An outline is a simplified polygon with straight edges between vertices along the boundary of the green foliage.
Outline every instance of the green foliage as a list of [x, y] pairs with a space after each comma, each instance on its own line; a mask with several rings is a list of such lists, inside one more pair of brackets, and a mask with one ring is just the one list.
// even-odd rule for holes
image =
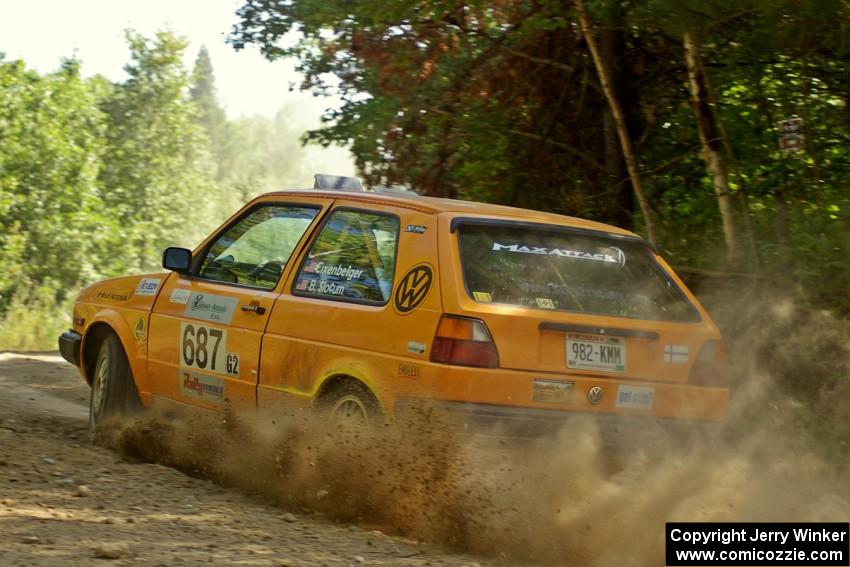
[[80, 79], [78, 62], [70, 60], [57, 72], [43, 77], [26, 70], [21, 62], [0, 62], [0, 205], [0, 254], [4, 268], [0, 276], [0, 311], [26, 280], [41, 284], [49, 279], [62, 282], [76, 282], [92, 276], [94, 272], [90, 234], [99, 223], [101, 202], [96, 183], [103, 146], [104, 118], [97, 106], [97, 94], [91, 85]]
[[228, 141], [230, 130], [224, 110], [220, 105], [216, 95], [215, 78], [211, 60], [206, 47], [202, 47], [197, 56], [191, 78], [190, 96], [196, 105], [198, 110], [197, 121], [203, 128], [212, 144], [213, 158], [218, 165], [217, 178], [221, 179], [226, 176], [227, 169], [222, 166], [227, 159], [229, 146]]
[[4, 350], [30, 351], [55, 349], [57, 337], [69, 327], [68, 316], [72, 308], [73, 296], [60, 301], [56, 297], [57, 282], [49, 281], [38, 287], [20, 285], [6, 306], [5, 316], [0, 319], [0, 347]]
[[118, 253], [117, 262], [107, 259], [108, 265], [126, 270], [128, 253], [133, 256], [132, 264], [140, 271], [157, 266], [157, 253], [179, 236], [181, 244], [189, 244], [204, 236], [198, 225], [186, 220], [206, 218], [215, 212], [216, 204], [208, 141], [197, 121], [198, 109], [189, 96], [189, 76], [180, 62], [186, 41], [166, 32], [160, 32], [152, 41], [128, 31], [132, 62], [124, 67], [130, 79], [116, 88], [103, 106], [107, 118], [106, 147], [100, 179], [103, 200], [119, 229], [106, 244], [103, 251]]
[[[237, 47], [254, 43], [270, 58], [297, 56], [306, 78], [302, 87], [320, 94], [335, 92], [344, 102], [309, 139], [322, 143], [349, 142], [368, 183], [405, 183], [427, 194], [464, 197], [577, 215], [640, 230], [642, 221], [635, 207], [610, 113], [570, 1], [529, 3], [353, 2], [245, 0], [231, 42]], [[711, 270], [727, 268], [726, 246], [712, 180], [701, 157], [698, 130], [690, 104], [682, 34], [696, 35], [713, 92], [711, 111], [729, 137], [710, 141], [721, 148], [726, 163], [745, 259], [735, 270], [767, 273], [772, 278], [801, 283], [801, 299], [850, 313], [845, 284], [850, 280], [845, 244], [850, 228], [845, 180], [850, 172], [850, 72], [850, 29], [845, 24], [850, 4], [841, 0], [781, 1], [587, 0], [595, 26], [594, 33], [639, 158], [641, 175], [660, 228], [661, 251], [676, 265]], [[800, 154], [779, 152], [777, 121], [796, 115], [806, 119], [808, 143]], [[298, 32], [299, 41], [282, 41], [289, 32]]]
[[0, 348], [54, 348], [59, 329], [68, 326], [69, 304], [79, 286], [110, 276], [158, 269], [162, 247], [173, 244], [193, 246], [246, 200], [297, 172], [303, 180], [306, 176], [299, 166], [301, 149], [283, 114], [274, 120], [252, 117], [229, 122], [215, 97], [214, 73], [207, 52], [202, 50], [191, 75], [182, 64], [186, 40], [166, 31], [147, 39], [131, 31], [126, 34], [131, 59], [125, 68], [128, 79], [114, 84], [101, 77], [82, 79], [79, 60], [66, 60], [55, 73], [40, 74], [26, 68], [23, 61], [0, 61], [0, 266]]

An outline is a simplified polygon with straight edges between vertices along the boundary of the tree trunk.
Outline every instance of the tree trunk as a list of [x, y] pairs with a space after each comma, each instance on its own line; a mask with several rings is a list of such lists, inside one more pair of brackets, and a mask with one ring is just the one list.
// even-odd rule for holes
[[[745, 236], [749, 245], [751, 257], [756, 268], [760, 269], [762, 264], [750, 206], [745, 177], [741, 174], [739, 164], [732, 146], [729, 135], [721, 118], [715, 115], [716, 124], [729, 162], [731, 172], [738, 185], [738, 194], [741, 210], [743, 214]], [[719, 109], [719, 104], [711, 79], [700, 59], [700, 73], [704, 80], [704, 84], [708, 100], [715, 108]]]
[[685, 32], [683, 36], [691, 97], [691, 104], [697, 122], [703, 157], [706, 162], [708, 171], [712, 178], [719, 209], [727, 252], [727, 260], [729, 264], [738, 264], [740, 260], [740, 248], [736, 231], [726, 169], [721, 152], [720, 139], [712, 111], [708, 101], [700, 58], [695, 40], [689, 32]]
[[[603, 61], [607, 62], [608, 82], [615, 97], [621, 106], [627, 127], [632, 126], [629, 119], [635, 97], [631, 96], [630, 82], [628, 72], [618, 61], [626, 48], [625, 40], [624, 7], [620, 1], [604, 2], [604, 19], [607, 24], [597, 31], [595, 38]], [[635, 201], [628, 179], [628, 173], [620, 145], [616, 123], [609, 108], [602, 112], [602, 125], [604, 137], [604, 164], [606, 171], [607, 182], [614, 191], [612, 198], [606, 205], [606, 216], [614, 225], [633, 230], [635, 223]]]
[[583, 34], [598, 74], [601, 86], [609, 105], [611, 113], [616, 125], [622, 151], [634, 193], [646, 225], [648, 240], [657, 246], [657, 236], [651, 208], [643, 190], [637, 167], [636, 160], [621, 107], [610, 83], [609, 75], [593, 36], [587, 12], [583, 0], [574, 0]]

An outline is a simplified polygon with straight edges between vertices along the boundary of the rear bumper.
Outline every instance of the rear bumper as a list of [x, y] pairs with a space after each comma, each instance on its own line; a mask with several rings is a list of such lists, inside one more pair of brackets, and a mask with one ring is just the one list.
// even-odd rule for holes
[[64, 359], [75, 366], [80, 367], [80, 357], [82, 337], [79, 333], [70, 330], [63, 333], [58, 339], [58, 344], [60, 353]]
[[396, 416], [400, 418], [421, 412], [422, 404], [435, 409], [446, 417], [448, 421], [464, 432], [505, 437], [536, 438], [554, 435], [570, 435], [579, 431], [596, 433], [604, 446], [623, 448], [632, 446], [645, 447], [649, 444], [668, 442], [679, 444], [683, 442], [716, 434], [722, 428], [718, 422], [660, 418], [647, 415], [632, 415], [564, 410], [451, 401], [401, 399], [395, 405]]
[[[490, 415], [494, 412], [513, 420], [518, 414], [537, 417], [549, 421], [559, 415], [567, 417], [574, 414], [592, 414], [601, 420], [612, 419], [616, 422], [622, 422], [622, 418], [634, 417], [636, 422], [644, 423], [652, 420], [682, 422], [720, 422], [725, 419], [730, 396], [729, 389], [697, 386], [685, 383], [637, 380], [612, 376], [562, 375], [503, 369], [468, 368], [449, 366], [444, 389], [439, 398], [447, 401], [467, 403], [469, 408], [478, 407], [473, 413]], [[649, 396], [645, 404], [637, 404], [635, 398], [622, 395], [635, 391], [644, 392]]]

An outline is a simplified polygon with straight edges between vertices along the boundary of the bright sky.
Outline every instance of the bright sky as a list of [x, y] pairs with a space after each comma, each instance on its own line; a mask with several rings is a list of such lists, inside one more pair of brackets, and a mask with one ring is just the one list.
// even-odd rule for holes
[[[44, 72], [55, 70], [63, 57], [75, 55], [82, 61], [84, 75], [101, 74], [118, 82], [126, 77], [122, 67], [130, 60], [123, 33], [130, 27], [149, 37], [159, 30], [170, 29], [190, 40], [185, 62], [190, 70], [200, 46], [207, 45], [215, 72], [218, 95], [229, 116], [260, 114], [272, 117], [284, 104], [291, 112], [291, 120], [298, 133], [318, 126], [320, 117], [325, 108], [339, 102], [333, 99], [314, 97], [310, 94], [289, 90], [291, 84], [298, 84], [301, 79], [293, 61], [267, 62], [254, 47], [237, 52], [224, 41], [237, 19], [234, 11], [242, 4], [239, 0], [0, 0], [0, 50], [9, 59], [23, 59], [29, 67]], [[306, 158], [313, 171], [351, 176], [354, 171], [353, 161], [347, 149], [310, 146]], [[312, 179], [297, 179], [292, 182], [293, 187], [311, 185]]]

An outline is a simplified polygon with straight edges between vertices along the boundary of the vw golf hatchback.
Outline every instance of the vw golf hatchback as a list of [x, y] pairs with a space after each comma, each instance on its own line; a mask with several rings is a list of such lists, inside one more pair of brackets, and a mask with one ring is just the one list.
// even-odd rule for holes
[[59, 337], [60, 350], [91, 385], [91, 422], [163, 399], [210, 409], [294, 406], [323, 409], [341, 417], [393, 419], [415, 404], [434, 403], [468, 421], [479, 418], [520, 423], [558, 423], [576, 412], [621, 420], [720, 421], [728, 404], [724, 345], [708, 314], [651, 245], [635, 234], [607, 225], [554, 214], [477, 203], [422, 197], [402, 190], [364, 191], [352, 180], [317, 176], [317, 189], [274, 192], [254, 199], [195, 249], [168, 248], [162, 262], [167, 272], [115, 278], [84, 288], [74, 306], [73, 328]]

